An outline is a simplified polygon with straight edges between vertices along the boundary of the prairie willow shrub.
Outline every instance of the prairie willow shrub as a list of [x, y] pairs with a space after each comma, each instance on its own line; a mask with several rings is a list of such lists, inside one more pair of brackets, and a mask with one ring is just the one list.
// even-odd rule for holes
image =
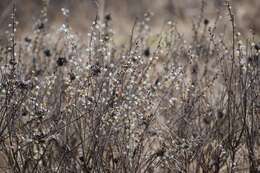
[[[202, 169], [206, 172], [214, 172], [211, 163], [219, 157], [219, 167], [226, 167], [231, 157], [227, 153], [224, 157], [223, 152], [230, 153], [231, 149], [228, 142], [236, 143], [237, 133], [233, 139], [230, 133], [227, 109], [227, 95], [228, 82], [230, 78], [228, 68], [231, 62], [232, 49], [220, 36], [210, 33], [208, 38], [198, 39], [196, 44], [185, 41], [172, 22], [159, 36], [153, 43], [149, 45], [149, 17], [143, 22], [139, 22], [134, 26], [129, 45], [119, 46], [114, 43], [113, 32], [110, 27], [110, 20], [105, 23], [98, 21], [94, 22], [86, 40], [81, 40], [73, 31], [67, 22], [58, 33], [61, 38], [53, 37], [54, 41], [47, 35], [39, 39], [40, 32], [30, 35], [31, 40], [27, 43], [17, 42], [20, 47], [20, 60], [14, 80], [9, 79], [10, 70], [4, 60], [7, 53], [1, 51], [2, 60], [0, 73], [1, 79], [0, 105], [5, 111], [1, 111], [1, 138], [5, 139], [0, 144], [5, 147], [4, 154], [13, 157], [8, 160], [9, 166], [17, 170], [22, 167], [28, 172], [41, 172], [47, 169], [53, 172], [64, 172], [69, 171], [80, 172], [84, 171], [91, 172], [144, 172], [148, 170], [161, 172], [174, 170], [184, 172], [195, 166]], [[248, 144], [247, 138], [253, 139], [251, 134], [239, 129], [247, 128], [247, 132], [254, 129], [252, 122], [257, 122], [255, 103], [259, 89], [258, 67], [243, 59], [248, 56], [241, 41], [236, 58], [232, 90], [232, 113], [235, 117], [231, 123], [233, 128], [238, 130], [242, 137], [238, 144], [238, 151]], [[196, 82], [189, 79], [188, 72], [191, 68], [191, 72], [197, 75]], [[218, 97], [212, 96], [218, 86], [218, 82], [223, 83], [223, 89], [215, 93]], [[38, 57], [33, 66], [27, 58]], [[215, 146], [210, 154], [206, 146]], [[43, 71], [41, 75], [34, 74], [39, 68]], [[201, 61], [207, 54], [209, 61]], [[217, 70], [210, 73], [210, 65]], [[51, 50], [51, 56], [47, 58], [49, 54], [45, 49]], [[19, 151], [19, 158], [15, 155]], [[222, 146], [221, 151], [216, 150]], [[202, 70], [203, 65], [207, 66]]]

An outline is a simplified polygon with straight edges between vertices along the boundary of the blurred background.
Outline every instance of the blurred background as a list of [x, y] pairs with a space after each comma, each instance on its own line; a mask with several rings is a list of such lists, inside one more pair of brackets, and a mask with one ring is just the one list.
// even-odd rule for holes
[[[73, 30], [81, 33], [88, 31], [90, 24], [95, 18], [99, 10], [103, 8], [105, 13], [110, 13], [113, 21], [113, 26], [116, 32], [123, 34], [129, 33], [136, 17], [141, 18], [145, 12], [150, 11], [154, 13], [151, 24], [155, 30], [159, 30], [167, 20], [171, 20], [177, 23], [179, 31], [185, 34], [190, 34], [192, 21], [197, 20], [201, 10], [201, 0], [49, 0], [48, 17], [49, 15], [49, 26], [58, 28], [64, 21], [64, 16], [62, 15], [61, 8], [65, 8], [70, 10], [70, 15], [69, 20]], [[236, 22], [241, 33], [246, 33], [253, 28], [256, 34], [260, 34], [260, 10], [260, 0], [233, 0], [233, 9], [236, 16]], [[24, 35], [24, 34], [32, 31], [32, 26], [39, 17], [43, 4], [42, 0], [16, 0], [17, 4], [17, 17], [19, 22], [18, 35]], [[209, 19], [210, 23], [214, 23], [218, 11], [222, 10], [220, 13], [224, 20], [228, 21], [229, 19], [227, 11], [224, 5], [224, 0], [205, 0], [206, 4], [205, 9], [205, 18]], [[10, 22], [10, 14], [12, 10], [12, 0], [0, 0], [0, 37], [3, 38], [8, 25]]]

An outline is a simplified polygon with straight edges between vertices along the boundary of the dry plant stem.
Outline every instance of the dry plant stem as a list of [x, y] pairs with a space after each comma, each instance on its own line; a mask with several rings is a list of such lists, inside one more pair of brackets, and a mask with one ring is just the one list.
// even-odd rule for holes
[[232, 90], [233, 90], [232, 84], [233, 82], [233, 77], [235, 58], [235, 22], [234, 15], [232, 12], [231, 6], [229, 1], [227, 1], [227, 6], [231, 22], [232, 26], [232, 54], [231, 69], [230, 73], [228, 91], [227, 112], [229, 123], [229, 141], [231, 156], [231, 173], [233, 173], [235, 168], [235, 162], [236, 148], [233, 144], [234, 140], [234, 130], [232, 126], [233, 126], [234, 117], [232, 116], [236, 116], [233, 114], [232, 107], [232, 102], [231, 102], [234, 97]]
[[11, 38], [11, 52], [12, 52], [11, 56], [10, 63], [12, 66], [12, 72], [14, 76], [15, 67], [16, 63], [15, 60], [16, 62], [15, 55], [15, 43], [16, 45], [15, 40], [16, 24], [16, 7], [15, 0], [13, 0], [13, 7], [11, 16], [12, 22]]

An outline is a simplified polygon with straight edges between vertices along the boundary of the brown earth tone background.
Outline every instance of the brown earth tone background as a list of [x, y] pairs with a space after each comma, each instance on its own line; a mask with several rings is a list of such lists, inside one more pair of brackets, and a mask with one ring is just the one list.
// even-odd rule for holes
[[[104, 11], [111, 14], [113, 18], [113, 24], [115, 31], [124, 34], [129, 33], [136, 17], [141, 17], [145, 11], [152, 11], [154, 14], [152, 28], [156, 30], [159, 30], [164, 22], [168, 20], [172, 20], [178, 23], [179, 31], [189, 35], [192, 21], [197, 19], [200, 13], [201, 4], [201, 0], [104, 0]], [[89, 28], [90, 23], [94, 20], [97, 13], [102, 3], [101, 1], [91, 0], [49, 0], [49, 6], [48, 13], [50, 25], [54, 28], [59, 26], [65, 21], [60, 8], [68, 8], [70, 11], [70, 15], [69, 19], [71, 25], [75, 31], [86, 32]], [[260, 7], [260, 0], [233, 0], [234, 13], [236, 14], [236, 19], [237, 25], [242, 33], [247, 33], [251, 28], [255, 29], [256, 34], [260, 35], [260, 11], [258, 10]], [[33, 23], [35, 22], [40, 15], [40, 11], [42, 6], [42, 0], [16, 0], [17, 4], [17, 13], [19, 22], [18, 35], [22, 33], [31, 32]], [[0, 0], [0, 34], [1, 38], [5, 36], [5, 31], [10, 21], [10, 15], [12, 7], [12, 0]], [[223, 4], [224, 4], [224, 0], [206, 0], [205, 17], [213, 20], [219, 10], [223, 10], [221, 14], [224, 20], [228, 20], [228, 15]]]

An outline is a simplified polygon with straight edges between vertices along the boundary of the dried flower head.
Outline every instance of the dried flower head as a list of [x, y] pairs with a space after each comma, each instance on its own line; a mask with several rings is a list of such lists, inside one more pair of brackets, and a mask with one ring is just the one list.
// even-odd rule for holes
[[93, 76], [97, 76], [100, 72], [101, 74], [101, 70], [99, 64], [98, 63], [96, 64], [91, 66], [91, 72]]
[[75, 80], [76, 78], [75, 74], [71, 72], [70, 74], [69, 72], [69, 77], [71, 81]]
[[45, 26], [43, 22], [40, 22], [39, 24], [38, 22], [37, 29], [41, 30], [44, 29]]
[[203, 121], [205, 125], [209, 125], [211, 121], [209, 117], [205, 117], [204, 116]]
[[224, 117], [224, 115], [222, 111], [220, 110], [218, 110], [217, 113], [217, 117], [220, 119]]
[[204, 19], [204, 25], [208, 25], [209, 24], [209, 20], [208, 19]]
[[145, 55], [143, 56], [149, 57], [150, 55], [150, 48], [149, 47], [145, 49], [143, 53]]
[[50, 57], [51, 56], [51, 52], [50, 49], [46, 49], [44, 50], [44, 54], [46, 57]]
[[260, 43], [256, 43], [255, 46], [254, 46], [257, 51], [259, 51], [260, 49]]
[[58, 66], [62, 66], [66, 64], [67, 63], [67, 59], [64, 57], [59, 57], [56, 62]]
[[17, 81], [16, 84], [19, 89], [24, 90], [32, 89], [33, 86], [31, 81]]
[[198, 70], [199, 70], [198, 64], [194, 64], [191, 69], [191, 73], [194, 74], [198, 74]]
[[111, 14], [106, 14], [105, 17], [106, 22], [107, 21], [111, 21], [112, 19]]
[[31, 43], [32, 39], [28, 37], [25, 37], [24, 40], [26, 43]]

